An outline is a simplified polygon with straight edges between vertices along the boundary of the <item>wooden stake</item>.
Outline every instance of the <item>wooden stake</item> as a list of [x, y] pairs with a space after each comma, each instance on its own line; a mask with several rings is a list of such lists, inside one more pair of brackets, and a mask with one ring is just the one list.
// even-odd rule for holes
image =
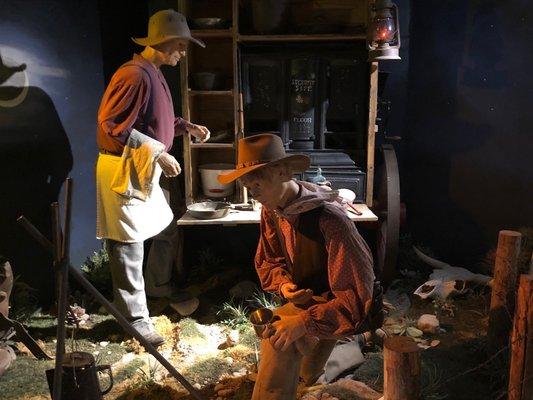
[[533, 399], [533, 275], [521, 275], [512, 335], [512, 352], [509, 379], [508, 400], [528, 400]]
[[386, 339], [384, 343], [384, 395], [383, 400], [420, 400], [420, 383], [421, 369], [420, 350], [416, 343], [409, 337], [395, 336]]
[[520, 232], [501, 230], [499, 235], [494, 272], [494, 282], [492, 290], [489, 320], [488, 337], [488, 351], [493, 354], [499, 351], [509, 344], [509, 338], [512, 325], [512, 320], [514, 313], [518, 267], [518, 259], [520, 250], [521, 236]]

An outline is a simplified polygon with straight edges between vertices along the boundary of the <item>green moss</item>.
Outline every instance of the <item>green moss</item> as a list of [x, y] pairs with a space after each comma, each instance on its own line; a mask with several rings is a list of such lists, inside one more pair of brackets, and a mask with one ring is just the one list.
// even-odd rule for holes
[[223, 359], [216, 357], [210, 357], [199, 361], [185, 370], [184, 375], [190, 378], [194, 382], [202, 382], [206, 381], [211, 382], [216, 382], [223, 373], [229, 372], [229, 367], [227, 363]]
[[143, 360], [139, 359], [135, 359], [118, 371], [113, 371], [114, 375], [114, 379], [115, 383], [118, 383], [127, 380], [131, 379], [138, 375], [138, 370], [145, 365]]
[[30, 356], [21, 356], [19, 355], [16, 360], [0, 379], [0, 393], [2, 393], [2, 399], [8, 400], [21, 398], [25, 395], [45, 395], [49, 394], [48, 386], [45, 375], [45, 370], [54, 368], [54, 360], [44, 361], [38, 360]]
[[198, 327], [198, 323], [193, 319], [189, 318], [186, 318], [179, 321], [179, 326], [180, 332], [179, 330], [180, 337], [185, 338], [197, 338], [206, 339], [205, 335], [200, 331]]
[[28, 321], [26, 322], [26, 326], [30, 329], [40, 329], [40, 330], [52, 328], [56, 328], [57, 324], [57, 320], [55, 316], [50, 315], [46, 314], [40, 314], [33, 317]]

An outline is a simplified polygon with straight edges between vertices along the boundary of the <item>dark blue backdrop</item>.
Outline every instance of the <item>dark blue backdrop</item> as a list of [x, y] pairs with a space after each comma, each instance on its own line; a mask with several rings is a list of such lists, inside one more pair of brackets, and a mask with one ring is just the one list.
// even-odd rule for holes
[[445, 1], [411, 1], [411, 10], [407, 112], [404, 126], [402, 192], [408, 205], [409, 219], [416, 240], [432, 247], [444, 258], [465, 265], [479, 261], [490, 247], [496, 244], [498, 230], [533, 226], [533, 144], [531, 128], [533, 124], [533, 78], [531, 70], [533, 63], [533, 33], [532, 20], [533, 4], [525, 0], [503, 1], [486, 0], [468, 1], [461, 0]]
[[[489, 247], [495, 244], [498, 230], [533, 226], [533, 142], [531, 138], [533, 81], [531, 70], [533, 58], [532, 5], [526, 0], [503, 1], [485, 0], [417, 1], [399, 0], [402, 38], [401, 62], [381, 64], [379, 69], [390, 72], [383, 98], [392, 101], [392, 111], [387, 129], [389, 135], [401, 135], [404, 139], [396, 145], [400, 159], [403, 198], [408, 207], [408, 221], [415, 240], [433, 248], [442, 258], [465, 265], [480, 260]], [[50, 298], [51, 278], [49, 260], [13, 221], [23, 212], [45, 231], [49, 231], [48, 204], [57, 198], [59, 186], [70, 170], [75, 182], [72, 233], [72, 259], [77, 265], [100, 246], [94, 237], [94, 162], [97, 155], [94, 136], [96, 112], [107, 79], [136, 49], [128, 38], [145, 34], [147, 12], [170, 6], [170, 1], [81, 1], [41, 0], [13, 1], [1, 0], [0, 53], [7, 66], [26, 64], [26, 69], [0, 83], [0, 100], [19, 92], [26, 72], [30, 87], [25, 101], [15, 108], [0, 107], [0, 176], [3, 186], [0, 196], [0, 252], [12, 259], [16, 273], [41, 290], [42, 298]], [[176, 90], [177, 73], [168, 75]]]
[[24, 214], [48, 235], [50, 230], [49, 203], [56, 200], [62, 180], [70, 173], [74, 180], [71, 258], [74, 264], [78, 265], [99, 246], [95, 238], [95, 209], [94, 162], [97, 154], [94, 135], [96, 113], [103, 86], [103, 77], [99, 22], [96, 2], [92, 1], [0, 1], [1, 18], [0, 29], [0, 53], [7, 66], [26, 64], [25, 71], [16, 73], [0, 85], [0, 96], [8, 96], [10, 91], [25, 85], [24, 74], [28, 77], [29, 92], [22, 103], [15, 107], [0, 107], [0, 175], [3, 187], [0, 197], [0, 252], [12, 261], [15, 275], [22, 275], [22, 279], [38, 290], [41, 299], [51, 299], [52, 275], [49, 258], [39, 249], [37, 244], [13, 222], [18, 215]]

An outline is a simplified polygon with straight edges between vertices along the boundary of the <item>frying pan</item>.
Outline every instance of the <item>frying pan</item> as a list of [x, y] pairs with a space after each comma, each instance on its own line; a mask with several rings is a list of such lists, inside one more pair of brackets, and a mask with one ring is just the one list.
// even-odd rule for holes
[[231, 204], [227, 202], [204, 201], [202, 202], [194, 203], [186, 207], [190, 215], [195, 218], [202, 219], [216, 219], [225, 217], [230, 211]]

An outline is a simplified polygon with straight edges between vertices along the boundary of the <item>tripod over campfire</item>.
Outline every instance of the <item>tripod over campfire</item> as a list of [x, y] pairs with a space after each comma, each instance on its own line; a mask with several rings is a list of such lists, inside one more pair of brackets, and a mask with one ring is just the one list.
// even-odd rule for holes
[[[51, 203], [53, 241], [49, 240], [28, 220], [23, 215], [17, 220], [39, 244], [53, 254], [55, 267], [58, 298], [58, 316], [56, 353], [52, 387], [51, 391], [53, 400], [70, 399], [69, 392], [72, 388], [67, 389], [66, 384], [71, 383], [67, 378], [63, 385], [63, 378], [66, 377], [65, 370], [70, 365], [74, 366], [76, 360], [65, 359], [65, 321], [67, 305], [68, 283], [69, 274], [73, 276], [110, 314], [114, 316], [125, 332], [134, 337], [159, 363], [165, 367], [170, 374], [180, 382], [196, 400], [205, 400], [204, 396], [200, 393], [177, 371], [172, 364], [157, 351], [127, 320], [84, 276], [81, 272], [70, 264], [69, 256], [70, 236], [70, 227], [72, 208], [72, 198], [73, 182], [72, 178], [67, 178], [65, 185], [64, 228], [61, 229], [59, 206], [57, 202]], [[81, 397], [74, 391], [77, 399]], [[100, 398], [102, 393], [98, 391]], [[86, 397], [92, 399], [96, 397]]]

